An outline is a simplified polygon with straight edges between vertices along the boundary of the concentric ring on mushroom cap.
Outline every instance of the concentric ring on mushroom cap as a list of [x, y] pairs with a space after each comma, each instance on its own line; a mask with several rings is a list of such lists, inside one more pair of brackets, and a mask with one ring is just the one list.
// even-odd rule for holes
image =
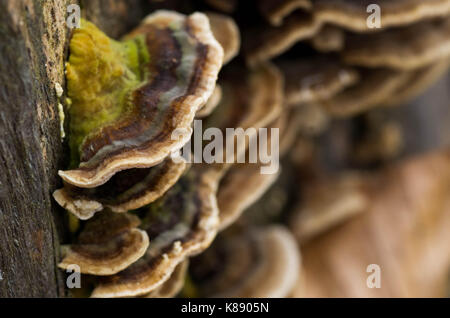
[[386, 67], [403, 70], [409, 70], [414, 69], [428, 65], [436, 61], [450, 56], [450, 17], [442, 19], [436, 19], [428, 21], [424, 21], [408, 26], [396, 29], [391, 29], [379, 33], [367, 35], [357, 35], [349, 36], [346, 42], [345, 50], [342, 51], [342, 57], [346, 63], [368, 67]]
[[320, 30], [322, 24], [311, 15], [303, 12], [296, 12], [285, 19], [284, 23], [280, 27], [263, 26], [249, 30], [243, 33], [243, 40], [247, 63], [252, 67], [260, 63], [271, 59], [285, 52], [298, 42], [302, 40], [310, 38]]
[[177, 265], [189, 256], [199, 253], [208, 247], [215, 236], [218, 228], [218, 210], [215, 196], [219, 174], [214, 170], [193, 166], [164, 196], [138, 212], [143, 218], [142, 229], [146, 231], [151, 241], [149, 247], [142, 258], [124, 270], [110, 277], [103, 277], [99, 280], [99, 284], [94, 290], [91, 297], [121, 297], [142, 295], [152, 292], [168, 280]]
[[281, 61], [276, 64], [280, 69], [285, 79], [285, 102], [289, 105], [295, 105], [330, 98], [347, 87], [356, 83], [359, 78], [359, 73], [353, 68], [345, 65], [341, 63], [334, 58], [327, 56], [321, 56], [314, 58], [306, 58], [295, 60], [289, 60]]
[[312, 8], [312, 4], [310, 0], [275, 0], [277, 1], [269, 0], [260, 0], [256, 2], [262, 14], [272, 25], [277, 26], [282, 25], [284, 18], [296, 10], [300, 9], [307, 10]]
[[204, 253], [192, 260], [190, 270], [193, 280], [203, 296], [212, 297], [286, 297], [294, 287], [297, 281], [300, 265], [300, 253], [295, 239], [285, 227], [278, 225], [274, 225], [252, 230], [247, 230], [234, 233], [227, 233], [217, 238], [212, 246]]
[[238, 54], [240, 47], [240, 34], [239, 29], [234, 20], [228, 16], [211, 12], [206, 13], [209, 20], [212, 32], [217, 41], [219, 42], [222, 47], [224, 52], [223, 59], [223, 64], [226, 64]]
[[[180, 128], [191, 133], [191, 124], [197, 111], [209, 98], [215, 86], [215, 81], [223, 59], [223, 50], [213, 36], [206, 16], [200, 13], [195, 13], [187, 17], [180, 14], [167, 11], [157, 11], [146, 18], [142, 24], [127, 36], [122, 44], [108, 40], [97, 31], [96, 35], [104, 42], [89, 42], [89, 36], [83, 28], [75, 30], [71, 43], [71, 54], [68, 67], [68, 85], [70, 89], [70, 79], [78, 80], [78, 85], [82, 83], [77, 72], [76, 61], [92, 58], [89, 51], [75, 45], [87, 43], [94, 46], [100, 43], [114, 53], [118, 45], [122, 45], [120, 52], [130, 52], [129, 61], [134, 68], [123, 70], [124, 66], [116, 65], [116, 59], [107, 59], [114, 68], [103, 76], [116, 76], [120, 70], [128, 77], [133, 78], [132, 71], [144, 79], [135, 88], [125, 92], [125, 97], [128, 93], [131, 102], [127, 105], [133, 110], [117, 116], [115, 121], [103, 124], [101, 128], [92, 130], [84, 137], [80, 146], [80, 165], [75, 169], [59, 172], [60, 176], [67, 182], [80, 187], [94, 187], [105, 183], [114, 173], [125, 169], [150, 167], [159, 163], [172, 152], [182, 147], [190, 138], [190, 134], [185, 134], [178, 140], [172, 140], [171, 135], [174, 130]], [[73, 115], [77, 106], [75, 101], [70, 109]], [[138, 54], [134, 54], [130, 47], [137, 47]], [[117, 81], [124, 81], [128, 78], [119, 76]], [[109, 86], [112, 83], [102, 78]], [[80, 121], [86, 116], [81, 113]], [[140, 65], [142, 59], [146, 64]]]
[[95, 218], [88, 222], [85, 229], [80, 235], [77, 243], [67, 246], [62, 246], [62, 253], [64, 257], [58, 267], [65, 269], [74, 264], [80, 266], [80, 272], [84, 274], [101, 275], [112, 275], [126, 268], [143, 256], [149, 245], [149, 239], [146, 232], [135, 228], [140, 222], [137, 217], [129, 214], [117, 214], [105, 211]]
[[104, 184], [98, 187], [89, 189], [84, 188], [80, 188], [67, 184], [61, 189], [55, 191], [53, 195], [55, 199], [61, 206], [69, 211], [82, 220], [89, 219], [97, 212], [107, 208], [115, 212], [124, 212], [139, 208], [154, 201], [163, 195], [170, 187], [174, 185], [184, 172], [186, 168], [186, 164], [185, 160], [181, 158], [175, 162], [171, 158], [167, 158], [161, 163], [153, 167], [140, 169], [136, 168], [121, 171], [117, 173]]
[[[259, 199], [276, 180], [280, 174], [281, 167], [276, 171], [272, 173], [262, 173], [262, 168], [268, 164], [259, 161], [255, 163], [250, 162], [244, 163], [235, 163], [226, 170], [220, 180], [217, 193], [217, 200], [219, 209], [220, 227], [222, 231], [236, 221], [245, 210]], [[281, 114], [267, 129], [267, 143], [260, 143], [259, 146], [263, 145], [268, 149], [272, 149], [271, 141], [272, 129], [278, 129], [278, 139], [275, 139], [276, 142], [275, 149], [280, 150], [280, 145], [286, 132], [287, 118]]]
[[144, 297], [148, 298], [170, 298], [176, 296], [181, 290], [183, 288], [186, 277], [189, 262], [190, 261], [186, 260], [177, 265], [177, 266], [171, 275], [169, 279], [165, 282], [158, 288], [149, 294]]
[[314, 0], [313, 13], [317, 19], [324, 23], [325, 22], [338, 25], [347, 29], [358, 32], [367, 32], [380, 30], [376, 28], [369, 28], [367, 24], [367, 20], [371, 12], [367, 13], [367, 9], [370, 4], [376, 4], [380, 6], [381, 12], [381, 28], [406, 25], [421, 20], [434, 17], [444, 16], [450, 13], [450, 0], [379, 0], [375, 2], [371, 0]]
[[384, 69], [375, 69], [371, 70], [367, 70], [360, 75], [364, 80], [360, 81], [355, 85], [349, 87], [331, 98], [327, 100], [322, 100], [317, 102], [329, 112], [331, 116], [340, 117], [351, 116], [362, 112], [386, 102], [408, 79], [410, 74], [409, 72], [401, 72]]
[[[218, 128], [225, 134], [227, 128], [241, 128], [245, 131], [249, 128], [254, 128], [254, 131], [249, 131], [247, 135], [251, 138], [255, 138], [258, 129], [267, 126], [279, 116], [283, 108], [283, 78], [279, 70], [273, 64], [267, 63], [263, 63], [254, 69], [250, 70], [243, 67], [236, 67], [225, 69], [221, 74], [221, 78], [219, 82], [222, 88], [222, 98], [215, 110], [205, 121], [204, 128], [213, 127]], [[224, 151], [229, 161], [236, 161], [231, 160], [233, 156], [237, 158], [245, 153], [248, 143], [247, 138], [243, 138], [237, 141], [236, 149], [231, 149], [227, 150], [224, 143]], [[224, 164], [223, 167], [225, 170], [228, 165]]]

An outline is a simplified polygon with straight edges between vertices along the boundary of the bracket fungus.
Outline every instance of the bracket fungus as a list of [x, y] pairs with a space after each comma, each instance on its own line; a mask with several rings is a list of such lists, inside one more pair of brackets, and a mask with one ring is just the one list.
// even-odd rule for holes
[[[444, 16], [450, 14], [450, 1], [446, 0], [383, 0], [378, 0], [376, 3], [379, 7], [382, 15], [380, 28], [385, 28], [405, 25], [430, 18]], [[355, 32], [369, 32], [376, 31], [378, 28], [369, 28], [367, 22], [368, 16], [367, 9], [369, 5], [375, 3], [371, 0], [315, 0], [312, 11], [314, 16], [323, 23], [328, 23], [336, 25]]]
[[149, 239], [147, 233], [137, 228], [140, 222], [138, 217], [128, 214], [117, 214], [105, 211], [94, 218], [87, 222], [76, 243], [62, 247], [63, 260], [58, 266], [65, 269], [76, 263], [80, 268], [80, 272], [84, 274], [101, 275], [112, 275], [124, 269], [136, 261], [143, 256], [149, 245]]
[[61, 189], [55, 191], [53, 195], [56, 201], [63, 207], [82, 220], [89, 219], [97, 212], [107, 208], [115, 212], [124, 212], [139, 208], [154, 201], [160, 197], [177, 182], [186, 169], [187, 163], [181, 158], [177, 162], [169, 158], [154, 167], [140, 169], [136, 168], [121, 171], [117, 173], [104, 184], [95, 188], [80, 188], [67, 184]]
[[342, 52], [343, 60], [352, 65], [356, 65], [368, 67], [387, 67], [402, 70], [407, 70], [416, 69], [427, 65], [450, 56], [450, 17], [440, 19], [436, 19], [428, 21], [422, 21], [415, 24], [374, 34], [366, 35], [359, 34], [347, 37], [345, 48]]
[[188, 257], [198, 253], [207, 248], [215, 236], [218, 228], [218, 210], [215, 195], [219, 176], [214, 169], [204, 169], [198, 166], [192, 168], [162, 197], [148, 206], [136, 211], [142, 220], [141, 229], [147, 232], [151, 242], [143, 257], [124, 270], [112, 276], [99, 278], [98, 284], [93, 291], [91, 297], [122, 297], [144, 295], [155, 290], [168, 280], [178, 264]]
[[205, 104], [213, 91], [218, 72], [223, 62], [223, 50], [213, 36], [206, 16], [200, 13], [195, 13], [189, 16], [162, 10], [149, 15], [140, 26], [126, 36], [121, 43], [110, 39], [89, 22], [82, 21], [82, 27], [75, 30], [70, 43], [70, 54], [67, 66], [67, 80], [68, 94], [72, 101], [70, 109], [70, 125], [71, 169], [58, 172], [64, 181], [79, 187], [95, 187], [104, 183], [115, 173], [125, 169], [150, 167], [159, 163], [172, 152], [181, 148], [190, 138], [189, 133], [176, 140], [171, 140], [171, 133], [178, 128], [191, 131], [191, 124], [198, 109]]
[[359, 79], [359, 74], [357, 70], [338, 61], [329, 57], [322, 56], [313, 58], [297, 60], [285, 60], [277, 63], [285, 79], [285, 102], [289, 105], [297, 105], [305, 103], [315, 102], [319, 100], [329, 99], [347, 87], [357, 83]]
[[287, 297], [297, 282], [300, 266], [300, 254], [296, 241], [287, 229], [280, 225], [272, 225], [255, 229], [237, 230], [222, 234], [206, 252], [192, 260], [190, 270], [195, 286], [202, 296], [215, 297]]
[[225, 15], [210, 12], [206, 14], [209, 20], [211, 28], [215, 38], [219, 42], [222, 47], [224, 52], [223, 59], [223, 64], [226, 64], [238, 54], [240, 47], [240, 33], [238, 27], [233, 19]]
[[273, 26], [278, 26], [282, 24], [285, 17], [289, 16], [290, 14], [296, 10], [308, 10], [312, 8], [312, 4], [310, 0], [280, 0], [276, 1], [268, 0], [259, 0], [258, 5], [261, 13]]

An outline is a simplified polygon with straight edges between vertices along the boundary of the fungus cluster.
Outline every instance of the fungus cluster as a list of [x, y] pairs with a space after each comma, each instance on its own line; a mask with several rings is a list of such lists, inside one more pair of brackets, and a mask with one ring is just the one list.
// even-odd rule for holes
[[[447, 72], [450, 59], [450, 0], [378, 0], [381, 10], [381, 28], [369, 28], [367, 21], [369, 0], [280, 0], [236, 1], [206, 0], [201, 2], [171, 1], [171, 7], [178, 11], [159, 10], [152, 12], [133, 30], [118, 40], [111, 39], [92, 23], [82, 19], [81, 28], [72, 31], [66, 68], [67, 106], [65, 110], [68, 123], [66, 134], [70, 156], [67, 170], [58, 171], [64, 185], [53, 193], [55, 200], [70, 213], [70, 219], [82, 220], [72, 227], [71, 242], [62, 246], [61, 269], [77, 264], [86, 281], [85, 292], [92, 297], [248, 297], [339, 296], [340, 285], [327, 294], [327, 278], [332, 276], [331, 287], [347, 272], [333, 272], [331, 267], [340, 265], [334, 246], [355, 259], [346, 246], [377, 240], [388, 264], [390, 250], [379, 239], [383, 231], [375, 224], [368, 226], [365, 219], [379, 221], [381, 228], [393, 218], [388, 212], [400, 206], [405, 198], [399, 187], [412, 197], [411, 209], [420, 220], [427, 204], [419, 197], [423, 194], [438, 199], [433, 207], [433, 229], [442, 230], [436, 219], [448, 221], [442, 212], [448, 210], [448, 153], [443, 151], [392, 167], [384, 166], [401, 152], [404, 130], [389, 112], [419, 95]], [[239, 128], [247, 133], [231, 148], [224, 142], [213, 153], [221, 162], [188, 162], [185, 151], [193, 136], [195, 120], [203, 120], [203, 131], [215, 127], [225, 136], [228, 128]], [[398, 237], [391, 233], [393, 241], [409, 253], [399, 258], [404, 263], [413, 255], [425, 255], [429, 241], [439, 239], [431, 234], [422, 241], [410, 239], [416, 229], [403, 209], [404, 227]], [[278, 150], [280, 167], [272, 173], [261, 173], [266, 163], [260, 158], [250, 163], [254, 144], [259, 144], [265, 139], [265, 148]], [[442, 175], [435, 174], [433, 164], [443, 168]], [[365, 234], [364, 230], [381, 233], [375, 238]], [[371, 255], [363, 254], [361, 260], [372, 263]], [[422, 183], [416, 189], [410, 182]], [[415, 272], [405, 279], [417, 278]]]

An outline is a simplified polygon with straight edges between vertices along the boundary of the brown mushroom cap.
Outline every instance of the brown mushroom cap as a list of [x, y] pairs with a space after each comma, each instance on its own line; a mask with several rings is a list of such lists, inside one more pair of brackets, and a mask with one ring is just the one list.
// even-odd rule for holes
[[141, 228], [146, 231], [152, 242], [142, 258], [124, 270], [114, 275], [100, 280], [98, 285], [94, 290], [91, 297], [121, 297], [142, 295], [150, 293], [167, 281], [177, 265], [189, 256], [199, 253], [209, 246], [218, 229], [218, 210], [215, 195], [217, 187], [218, 174], [210, 169], [204, 169], [194, 165], [165, 195], [145, 208], [137, 211], [142, 214], [143, 222]]
[[[282, 111], [283, 107], [283, 78], [279, 70], [273, 65], [269, 63], [264, 63], [251, 70], [244, 68], [236, 67], [225, 69], [221, 74], [221, 79], [218, 83], [222, 86], [223, 97], [213, 113], [206, 119], [204, 127], [215, 127], [221, 129], [225, 135], [226, 128], [241, 128], [244, 130], [254, 127], [255, 131], [250, 133], [250, 138], [255, 138], [257, 129], [268, 125], [278, 117]], [[238, 144], [236, 150], [229, 150], [233, 152], [228, 154], [224, 146], [224, 151], [229, 158], [241, 155], [245, 152], [248, 142], [244, 141], [242, 144]], [[224, 170], [228, 165], [223, 165]]]
[[338, 27], [331, 25], [326, 25], [321, 28], [322, 29], [309, 40], [314, 49], [320, 52], [325, 53], [331, 52], [340, 51], [344, 48], [345, 44], [345, 34], [344, 30], [343, 30]]
[[115, 212], [124, 212], [139, 208], [154, 201], [160, 197], [177, 182], [186, 169], [186, 163], [184, 160], [174, 161], [168, 157], [162, 163], [150, 168], [124, 170], [117, 173], [103, 185], [92, 189], [78, 188], [67, 184], [61, 189], [55, 191], [53, 195], [55, 199], [59, 204], [82, 220], [88, 219], [97, 212], [107, 208]]
[[252, 66], [271, 59], [285, 52], [298, 42], [305, 39], [309, 39], [319, 31], [321, 27], [321, 23], [308, 13], [300, 12], [296, 12], [285, 19], [284, 23], [280, 27], [262, 26], [258, 28], [249, 30], [247, 33], [243, 33], [247, 63]]
[[159, 163], [171, 153], [182, 147], [190, 137], [187, 133], [177, 140], [172, 140], [172, 132], [176, 129], [184, 129], [189, 132], [196, 112], [207, 100], [213, 91], [218, 72], [223, 62], [223, 50], [213, 36], [206, 16], [198, 12], [188, 16], [166, 11], [157, 11], [146, 18], [140, 26], [128, 35], [126, 39], [145, 37], [148, 52], [150, 58], [146, 69], [151, 76], [149, 81], [132, 92], [132, 103], [138, 115], [131, 118], [122, 117], [116, 122], [88, 135], [80, 146], [80, 165], [75, 169], [59, 172], [60, 176], [67, 182], [79, 187], [93, 187], [103, 184], [115, 173], [125, 169], [150, 167]]
[[400, 105], [418, 96], [434, 83], [438, 79], [448, 71], [450, 63], [450, 59], [445, 59], [430, 65], [417, 70], [411, 73], [408, 80], [400, 87], [396, 91], [391, 98], [384, 103], [384, 105], [391, 106]]
[[238, 0], [204, 0], [207, 4], [216, 9], [225, 13], [231, 13], [235, 10], [237, 6]]
[[297, 280], [300, 264], [300, 257], [299, 250], [294, 238], [287, 229], [279, 225], [273, 225], [253, 230], [249, 230], [226, 234], [216, 240], [210, 249], [192, 261], [191, 272], [196, 283], [202, 295], [212, 297], [286, 297], [295, 285]]
[[80, 272], [84, 274], [101, 275], [112, 275], [126, 268], [143, 256], [149, 244], [149, 239], [146, 232], [135, 228], [139, 223], [139, 218], [128, 214], [123, 214], [119, 215], [105, 211], [95, 218], [92, 221], [80, 235], [78, 243], [62, 247], [63, 260], [57, 265], [61, 268], [65, 269], [74, 264], [80, 266]]
[[247, 163], [245, 164], [234, 164], [226, 173], [220, 182], [217, 195], [217, 200], [219, 209], [220, 225], [220, 229], [223, 230], [237, 220], [244, 210], [258, 200], [275, 181], [280, 173], [268, 174], [262, 174], [260, 171], [262, 164]]
[[408, 26], [368, 35], [357, 35], [349, 36], [346, 42], [345, 50], [342, 53], [343, 59], [350, 64], [368, 67], [387, 67], [402, 70], [407, 70], [416, 69], [430, 64], [434, 62], [450, 56], [450, 17], [442, 19], [436, 19], [428, 21], [424, 21]]
[[341, 63], [335, 59], [325, 56], [293, 60], [287, 60], [276, 63], [285, 77], [285, 102], [289, 105], [296, 105], [304, 103], [314, 102], [319, 100], [328, 99], [332, 97], [347, 87], [356, 83], [359, 78], [358, 72], [354, 69]]
[[406, 25], [418, 21], [429, 18], [448, 15], [450, 12], [450, 1], [446, 0], [384, 0], [379, 0], [375, 2], [371, 0], [315, 0], [313, 10], [315, 17], [323, 23], [328, 23], [338, 25], [352, 31], [361, 32], [368, 32], [376, 30], [367, 27], [367, 19], [370, 13], [367, 13], [367, 7], [374, 3], [380, 6], [381, 12], [381, 25], [382, 29], [390, 27]]
[[318, 101], [318, 103], [328, 111], [332, 115], [336, 117], [352, 116], [384, 103], [388, 101], [390, 97], [394, 94], [396, 90], [406, 83], [410, 74], [409, 72], [400, 72], [384, 69], [376, 69], [363, 72], [361, 76], [364, 80], [359, 81], [356, 85], [351, 86], [334, 96], [328, 100]]
[[275, 1], [271, 0], [259, 0], [257, 3], [262, 14], [272, 25], [277, 26], [281, 25], [285, 17], [286, 17], [296, 10], [300, 9], [307, 10], [312, 8], [312, 4], [310, 0], [279, 0]]
[[144, 297], [148, 298], [171, 298], [177, 295], [181, 290], [183, 288], [186, 277], [189, 262], [190, 261], [186, 260], [178, 264], [168, 280], [158, 288], [149, 294]]
[[216, 86], [212, 94], [205, 105], [196, 113], [196, 118], [203, 118], [209, 116], [219, 104], [222, 98], [222, 89], [220, 85], [221, 84], [216, 84]]
[[234, 20], [228, 16], [216, 13], [210, 12], [206, 14], [209, 20], [211, 28], [215, 38], [219, 42], [222, 47], [224, 52], [223, 59], [223, 64], [227, 63], [232, 59], [239, 53], [240, 45], [240, 34], [239, 29]]

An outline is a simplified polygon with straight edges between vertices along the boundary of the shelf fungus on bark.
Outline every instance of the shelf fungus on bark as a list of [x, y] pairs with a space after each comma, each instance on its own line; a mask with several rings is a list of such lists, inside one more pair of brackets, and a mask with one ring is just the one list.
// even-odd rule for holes
[[212, 94], [206, 103], [196, 114], [196, 118], [203, 118], [209, 116], [219, 104], [222, 98], [222, 89], [220, 85], [221, 84], [216, 84], [216, 85]]
[[65, 184], [63, 188], [55, 191], [53, 195], [56, 201], [63, 207], [82, 220], [90, 219], [97, 212], [107, 208], [115, 212], [124, 212], [139, 208], [154, 201], [160, 197], [175, 184], [185, 171], [187, 164], [182, 158], [176, 162], [169, 158], [161, 163], [151, 168], [135, 168], [121, 171], [112, 176], [106, 183], [95, 188], [81, 188], [73, 186], [69, 184]]
[[218, 237], [209, 249], [191, 261], [190, 272], [193, 283], [201, 296], [212, 297], [287, 297], [297, 282], [300, 266], [300, 253], [296, 241], [287, 229], [280, 225], [272, 225], [255, 229], [238, 230], [225, 233]]
[[257, 4], [261, 13], [272, 25], [277, 26], [281, 25], [283, 22], [283, 20], [293, 12], [297, 10], [311, 10], [312, 6], [311, 0], [280, 0], [276, 1], [270, 0], [258, 0]]
[[[283, 109], [283, 78], [277, 67], [270, 63], [263, 63], [254, 69], [250, 70], [243, 67], [234, 67], [225, 69], [221, 74], [221, 79], [218, 81], [222, 89], [222, 98], [219, 104], [214, 111], [206, 118], [205, 123], [206, 128], [211, 127], [219, 128], [225, 135], [227, 128], [243, 129], [244, 138], [237, 138], [236, 144], [234, 149], [227, 149], [226, 144], [223, 145], [224, 162], [235, 162], [238, 158], [244, 154], [250, 140], [256, 138], [259, 127], [260, 128], [266, 127], [280, 115]], [[235, 131], [235, 134], [239, 137], [241, 134]]]
[[80, 268], [80, 272], [84, 274], [101, 275], [110, 275], [115, 274], [129, 266], [143, 256], [149, 245], [149, 239], [147, 233], [137, 228], [140, 222], [138, 217], [128, 214], [118, 214], [106, 211], [104, 211], [86, 223], [84, 228], [78, 238], [76, 243], [62, 247], [63, 259], [58, 267], [65, 269], [76, 263]]
[[191, 133], [191, 124], [198, 109], [206, 103], [214, 88], [217, 75], [223, 60], [223, 51], [211, 32], [207, 17], [199, 12], [186, 16], [173, 12], [160, 10], [150, 15], [138, 27], [119, 42], [110, 39], [92, 24], [83, 20], [80, 28], [75, 30], [70, 43], [70, 54], [66, 69], [68, 95], [73, 102], [69, 110], [70, 118], [70, 131], [69, 142], [71, 150], [71, 159], [70, 170], [59, 171], [60, 176], [68, 183], [80, 187], [91, 188], [103, 184], [118, 171], [133, 168], [145, 168], [155, 166], [171, 153], [181, 148], [190, 139], [190, 134], [184, 134], [177, 140], [172, 140], [172, 132], [177, 129], [183, 129]]
[[347, 87], [355, 84], [359, 79], [359, 74], [357, 70], [351, 67], [341, 63], [337, 60], [324, 56], [319, 56], [313, 58], [294, 60], [287, 60], [281, 61], [276, 64], [280, 69], [285, 79], [285, 102], [289, 105], [297, 105], [307, 103], [315, 102], [319, 100], [329, 99]]
[[218, 175], [213, 169], [204, 169], [198, 166], [193, 166], [165, 195], [148, 206], [136, 211], [142, 220], [141, 229], [147, 232], [151, 242], [143, 257], [124, 270], [112, 276], [99, 278], [98, 283], [90, 297], [120, 297], [144, 295], [155, 290], [168, 280], [178, 264], [188, 257], [201, 252], [208, 247], [215, 236], [218, 228], [218, 209], [215, 195], [217, 187]]
[[244, 47], [247, 62], [250, 66], [254, 66], [264, 61], [269, 60], [278, 56], [285, 52], [298, 42], [312, 37], [320, 30], [321, 26], [320, 22], [311, 15], [304, 12], [296, 12], [285, 19], [284, 23], [278, 27], [268, 26], [261, 26], [250, 29], [247, 32], [243, 33]]
[[149, 294], [144, 297], [148, 298], [171, 298], [176, 296], [183, 288], [186, 277], [189, 262], [190, 261], [186, 260], [178, 264], [168, 280], [165, 282], [158, 288]]
[[368, 28], [368, 18], [372, 11], [368, 10], [370, 4], [377, 4], [380, 9], [381, 29], [385, 28], [405, 25], [429, 18], [444, 16], [450, 13], [450, 0], [395, 0], [380, 0], [376, 2], [369, 0], [315, 0], [312, 11], [315, 17], [323, 23], [328, 23], [338, 25], [346, 29], [357, 32], [369, 32], [379, 30], [379, 28]]
[[368, 67], [387, 67], [402, 70], [408, 70], [415, 69], [426, 66], [434, 62], [450, 56], [450, 17], [419, 22], [415, 24], [374, 34], [366, 35], [355, 35], [349, 36], [346, 42], [345, 48], [342, 52], [342, 57], [344, 61], [350, 64]]
[[237, 25], [233, 19], [225, 15], [220, 14], [211, 12], [206, 13], [209, 20], [212, 32], [217, 41], [219, 42], [222, 47], [224, 52], [223, 57], [223, 64], [226, 64], [232, 59], [239, 53], [240, 45], [240, 34], [239, 29]]
[[325, 108], [330, 115], [337, 117], [348, 117], [363, 112], [380, 105], [389, 100], [389, 98], [395, 94], [395, 92], [407, 82], [411, 72], [404, 72], [385, 69], [380, 69], [366, 70], [360, 73], [362, 80], [340, 92], [329, 99], [318, 101], [318, 104]]
[[415, 70], [409, 75], [409, 79], [400, 87], [396, 90], [392, 97], [387, 100], [383, 105], [387, 106], [391, 106], [400, 105], [418, 96], [445, 74], [449, 70], [450, 62], [450, 58], [446, 58], [429, 65]]

